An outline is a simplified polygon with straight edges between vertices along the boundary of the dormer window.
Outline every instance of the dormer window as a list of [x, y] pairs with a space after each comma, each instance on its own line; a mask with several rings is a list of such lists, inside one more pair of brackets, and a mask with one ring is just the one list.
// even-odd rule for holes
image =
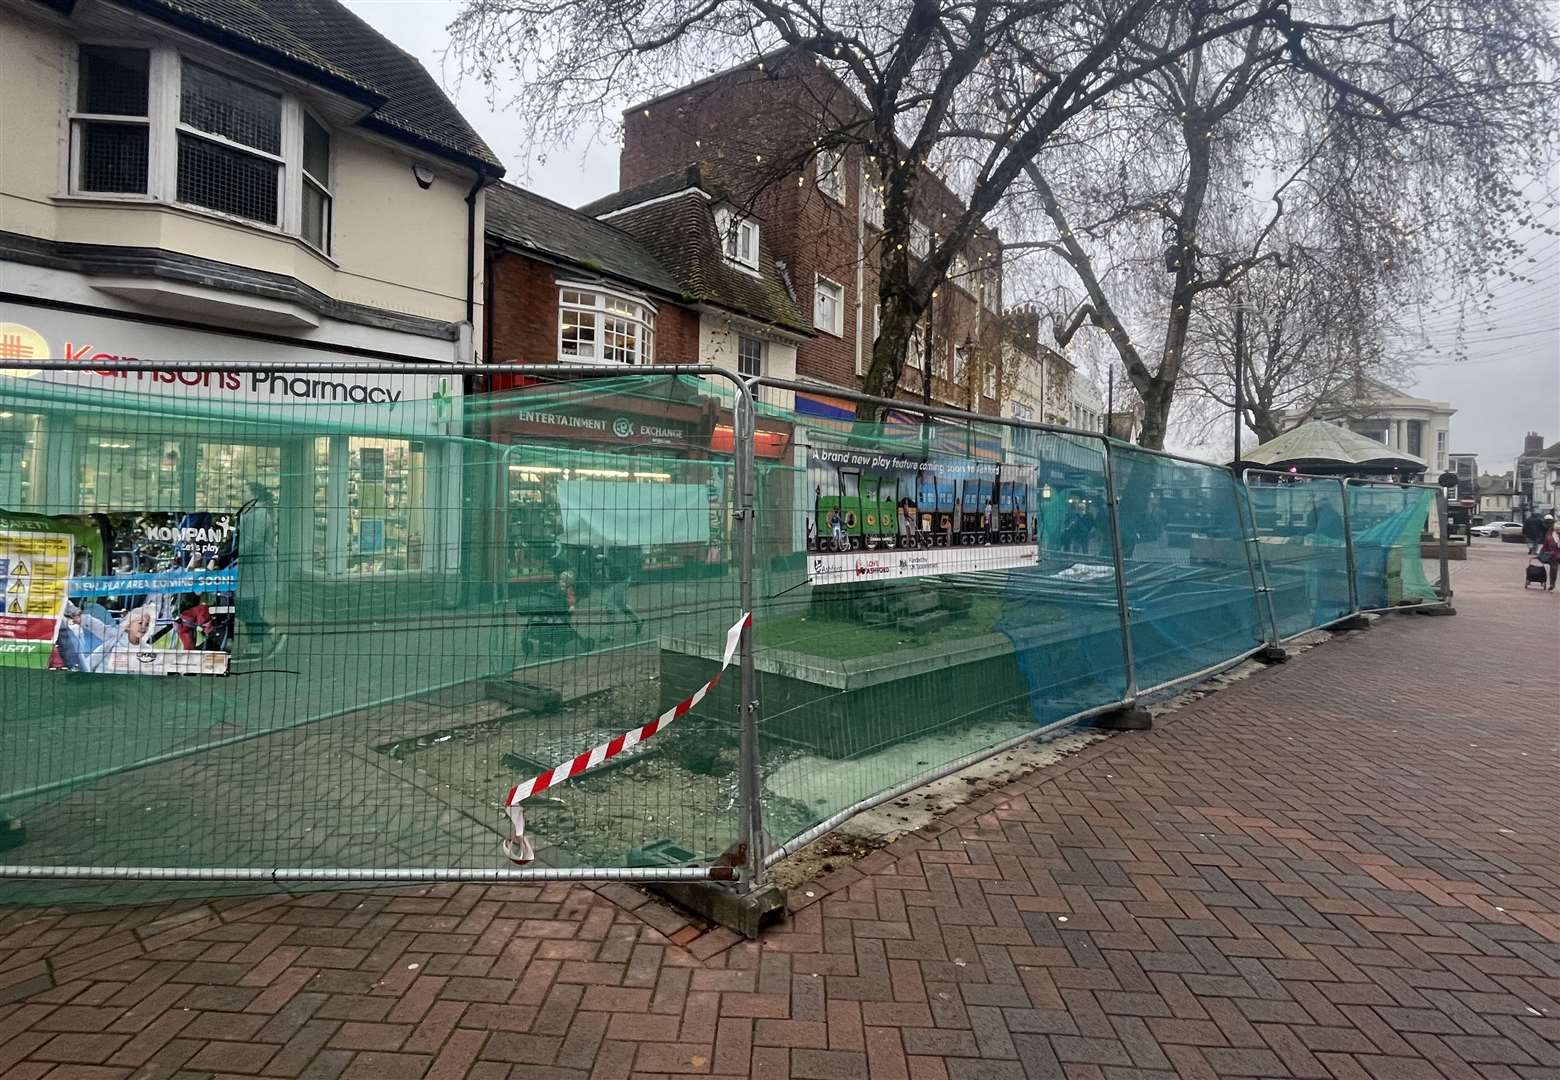
[[759, 227], [757, 223], [741, 216], [728, 209], [717, 210], [716, 218], [718, 233], [721, 239], [723, 253], [727, 261], [755, 271], [759, 268]]

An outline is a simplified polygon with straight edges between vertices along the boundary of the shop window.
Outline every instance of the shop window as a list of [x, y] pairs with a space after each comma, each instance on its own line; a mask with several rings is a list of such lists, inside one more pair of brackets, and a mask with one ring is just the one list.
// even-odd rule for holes
[[429, 512], [426, 488], [428, 482], [427, 455], [421, 441], [360, 437], [335, 437], [315, 439], [315, 553], [327, 565], [342, 565], [349, 574], [424, 569]]
[[[331, 137], [326, 127], [304, 109], [300, 98], [248, 82], [180, 56], [172, 48], [132, 49], [86, 43], [79, 48], [76, 92], [70, 117], [70, 191], [82, 195], [137, 195], [288, 231], [325, 253], [330, 249], [331, 205]], [[168, 163], [165, 169], [152, 169], [153, 160]]]
[[845, 163], [843, 153], [839, 148], [830, 148], [819, 151], [815, 162], [817, 186], [820, 192], [836, 202], [843, 204], [845, 188]]
[[172, 511], [188, 509], [184, 484], [185, 449], [179, 440], [130, 434], [105, 427], [100, 429], [83, 428], [78, 435], [80, 459], [80, 509], [86, 512], [106, 512], [126, 509]]
[[738, 370], [741, 375], [752, 377], [761, 377], [764, 373], [765, 342], [761, 339], [745, 335], [738, 335]]
[[837, 336], [843, 334], [843, 287], [838, 283], [819, 275], [815, 283], [815, 299], [814, 322], [815, 326]]
[[560, 287], [559, 358], [562, 362], [611, 363], [630, 365], [653, 363], [655, 309], [645, 302], [630, 297], [572, 286]]
[[33, 506], [37, 501], [33, 482], [40, 456], [39, 445], [42, 417], [38, 414], [0, 411], [0, 506], [17, 509]]

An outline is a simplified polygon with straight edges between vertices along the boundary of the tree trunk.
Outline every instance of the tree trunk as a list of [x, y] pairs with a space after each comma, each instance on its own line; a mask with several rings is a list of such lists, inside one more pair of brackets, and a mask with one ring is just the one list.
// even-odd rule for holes
[[1145, 387], [1138, 388], [1143, 408], [1142, 428], [1138, 442], [1144, 448], [1163, 450], [1173, 396], [1174, 382], [1161, 377], [1156, 377]]

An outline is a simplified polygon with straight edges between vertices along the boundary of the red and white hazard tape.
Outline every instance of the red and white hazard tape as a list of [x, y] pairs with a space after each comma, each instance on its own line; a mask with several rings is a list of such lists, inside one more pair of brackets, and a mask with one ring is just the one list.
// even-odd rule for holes
[[534, 847], [525, 833], [525, 821], [521, 803], [527, 798], [589, 770], [648, 739], [666, 728], [693, 708], [716, 686], [735, 656], [743, 629], [751, 624], [751, 613], [745, 613], [728, 631], [720, 670], [694, 693], [645, 725], [620, 734], [608, 742], [578, 755], [571, 760], [516, 785], [507, 795], [505, 811], [513, 823], [513, 835], [503, 843], [504, 851], [512, 862], [522, 865], [534, 861]]

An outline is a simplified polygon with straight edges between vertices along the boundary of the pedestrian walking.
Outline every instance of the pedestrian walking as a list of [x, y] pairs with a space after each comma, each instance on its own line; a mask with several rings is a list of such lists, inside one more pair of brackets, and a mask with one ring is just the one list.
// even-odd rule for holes
[[635, 637], [641, 632], [643, 620], [628, 604], [628, 590], [633, 579], [643, 568], [643, 558], [640, 547], [629, 545], [610, 548], [607, 554], [605, 570], [608, 578], [606, 599], [609, 610], [625, 615], [633, 623]]
[[1547, 565], [1548, 573], [1547, 591], [1555, 591], [1557, 579], [1560, 575], [1560, 526], [1552, 514], [1543, 518], [1546, 529], [1538, 554], [1539, 560]]
[[1529, 546], [1529, 556], [1535, 555], [1541, 547], [1548, 528], [1544, 518], [1534, 508], [1522, 522], [1522, 534]]
[[280, 590], [278, 567], [277, 536], [278, 523], [271, 493], [264, 485], [255, 482], [251, 487], [251, 499], [240, 510], [237, 606], [239, 619], [243, 622], [256, 657], [266, 659], [281, 649], [287, 635], [275, 633], [266, 616], [278, 602]]

